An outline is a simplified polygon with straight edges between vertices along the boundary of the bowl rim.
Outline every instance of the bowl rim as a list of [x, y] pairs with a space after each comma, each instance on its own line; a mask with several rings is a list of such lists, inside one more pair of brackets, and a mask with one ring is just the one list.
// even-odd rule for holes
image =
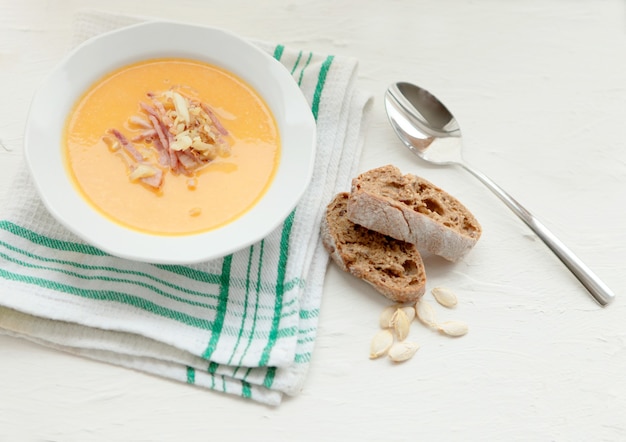
[[[225, 256], [265, 238], [287, 218], [304, 194], [312, 178], [315, 159], [316, 123], [307, 100], [288, 70], [277, 60], [249, 41], [222, 28], [171, 21], [153, 20], [132, 25], [104, 33], [89, 39], [74, 48], [55, 67], [36, 90], [30, 105], [24, 136], [24, 154], [33, 182], [44, 205], [54, 218], [81, 239], [112, 255], [138, 261], [165, 264], [191, 264]], [[109, 219], [85, 200], [73, 183], [63, 164], [62, 132], [68, 113], [80, 95], [97, 80], [114, 70], [142, 60], [170, 57], [187, 58], [211, 63], [231, 72], [243, 79], [263, 98], [274, 114], [281, 138], [281, 156], [273, 179], [261, 199], [242, 215], [223, 226], [208, 231], [183, 235], [160, 235], [128, 228]], [[181, 43], [192, 37], [212, 38], [219, 43], [219, 47], [204, 48], [197, 41], [184, 47]], [[160, 35], [175, 35], [167, 42]], [[131, 41], [123, 48], [118, 47], [121, 41]], [[53, 143], [57, 149], [48, 148]]]

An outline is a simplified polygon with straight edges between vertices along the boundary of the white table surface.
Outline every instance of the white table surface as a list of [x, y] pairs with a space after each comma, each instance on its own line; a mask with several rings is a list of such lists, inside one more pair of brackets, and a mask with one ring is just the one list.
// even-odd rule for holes
[[[370, 338], [378, 329], [378, 315], [387, 302], [366, 285], [331, 266], [327, 271], [317, 342], [303, 393], [274, 408], [46, 349], [18, 339], [0, 337], [0, 441], [347, 440], [450, 440], [626, 441], [626, 220], [624, 207], [626, 183], [626, 15], [623, 0], [444, 1], [282, 0], [221, 2], [144, 0], [26, 1], [0, 0], [0, 186], [11, 186], [11, 173], [21, 160], [21, 143], [29, 102], [37, 85], [65, 52], [71, 35], [73, 16], [79, 7], [133, 14], [145, 14], [225, 27], [242, 35], [326, 53], [350, 55], [360, 59], [359, 86], [375, 95], [360, 171], [389, 163], [431, 180], [459, 198], [473, 211], [484, 227], [483, 237], [468, 257], [456, 265], [427, 264], [428, 289], [442, 284], [454, 289], [461, 301], [455, 310], [438, 309], [439, 317], [466, 320], [471, 329], [467, 336], [450, 340], [414, 323], [410, 335], [422, 345], [415, 358], [403, 364], [368, 360]], [[441, 97], [455, 113], [463, 128], [467, 160], [492, 178], [532, 211], [618, 294], [615, 303], [601, 309], [553, 254], [494, 196], [474, 178], [462, 170], [427, 167], [402, 147], [387, 123], [382, 101], [386, 86], [396, 80], [416, 81]]]

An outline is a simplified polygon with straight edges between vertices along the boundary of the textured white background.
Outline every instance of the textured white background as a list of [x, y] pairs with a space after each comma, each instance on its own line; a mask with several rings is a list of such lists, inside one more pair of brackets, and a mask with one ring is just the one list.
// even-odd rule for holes
[[[377, 328], [378, 315], [387, 302], [366, 285], [329, 266], [316, 347], [308, 379], [302, 394], [273, 409], [128, 370], [62, 354], [16, 339], [0, 337], [0, 441], [321, 440], [379, 440], [626, 441], [626, 235], [624, 201], [626, 186], [626, 12], [622, 0], [530, 0], [368, 1], [358, 0], [176, 1], [150, 0], [24, 1], [0, 0], [0, 186], [11, 186], [11, 173], [21, 160], [21, 140], [29, 103], [37, 85], [67, 50], [74, 13], [80, 8], [148, 15], [220, 26], [246, 36], [319, 52], [356, 56], [360, 61], [359, 86], [376, 96], [360, 167], [361, 171], [392, 162], [406, 172], [421, 174], [461, 199], [483, 224], [484, 237], [466, 259], [455, 265], [427, 259], [428, 288], [446, 284], [457, 292], [461, 302], [455, 310], [436, 309], [440, 317], [462, 319], [470, 324], [470, 334], [460, 339], [443, 338], [414, 322], [410, 336], [423, 345], [414, 359], [401, 365], [367, 359], [369, 343]], [[608, 308], [599, 308], [564, 267], [512, 213], [474, 178], [460, 170], [428, 167], [404, 150], [388, 125], [381, 102], [386, 86], [397, 79], [417, 82], [441, 97], [461, 121], [467, 159], [526, 205], [614, 289], [618, 299]]]

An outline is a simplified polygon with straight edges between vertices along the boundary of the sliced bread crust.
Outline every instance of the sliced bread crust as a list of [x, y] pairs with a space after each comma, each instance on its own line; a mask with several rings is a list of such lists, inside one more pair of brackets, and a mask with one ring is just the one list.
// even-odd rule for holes
[[471, 250], [481, 236], [482, 228], [472, 213], [454, 197], [425, 179], [409, 174], [404, 175], [396, 166], [388, 165], [365, 172], [353, 179], [351, 192], [348, 204], [348, 217], [352, 222], [397, 239], [416, 244], [421, 252], [427, 251], [451, 261], [457, 261]]
[[416, 247], [412, 244], [392, 238], [353, 223], [347, 217], [348, 193], [344, 192], [336, 195], [329, 205], [321, 224], [321, 239], [332, 260], [343, 270], [367, 282], [388, 299], [400, 303], [415, 302], [424, 294], [426, 283], [425, 269], [420, 255]]

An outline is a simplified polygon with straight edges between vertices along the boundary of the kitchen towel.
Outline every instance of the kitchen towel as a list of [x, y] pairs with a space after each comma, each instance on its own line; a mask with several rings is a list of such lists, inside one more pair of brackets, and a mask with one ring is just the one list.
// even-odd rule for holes
[[[312, 181], [301, 201], [281, 226], [260, 242], [222, 258], [194, 265], [156, 265], [113, 257], [79, 239], [54, 220], [41, 203], [25, 166], [17, 171], [13, 187], [0, 197], [0, 333], [24, 338], [52, 348], [269, 404], [278, 405], [285, 395], [297, 395], [303, 388], [314, 347], [328, 257], [319, 240], [319, 223], [326, 206], [336, 192], [348, 189], [360, 157], [371, 96], [356, 87], [357, 61], [353, 58], [320, 54], [276, 44], [253, 41], [278, 60], [291, 72], [309, 103], [317, 125], [317, 151]], [[133, 24], [144, 19], [86, 11], [76, 18], [73, 45], [106, 31]]]

